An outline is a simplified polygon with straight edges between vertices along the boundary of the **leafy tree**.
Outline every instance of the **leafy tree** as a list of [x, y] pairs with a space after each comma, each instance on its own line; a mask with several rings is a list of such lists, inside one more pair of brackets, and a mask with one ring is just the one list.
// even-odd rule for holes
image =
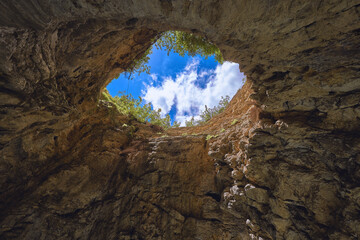
[[174, 121], [172, 125], [172, 127], [177, 128], [175, 127], [180, 127], [180, 124], [182, 123], [175, 121]]
[[213, 107], [214, 108], [208, 108], [205, 104], [205, 110], [201, 113], [200, 114], [200, 118], [199, 120], [195, 120], [193, 116], [189, 121], [185, 121], [185, 125], [188, 127], [197, 126], [197, 125], [201, 125], [209, 121], [210, 119], [224, 111], [228, 104], [229, 104], [230, 98], [227, 94], [224, 98], [222, 95], [221, 100], [220, 100], [218, 105]]
[[198, 36], [193, 34], [180, 31], [168, 31], [163, 33], [159, 39], [158, 39], [154, 45], [159, 49], [163, 49], [167, 50], [168, 54], [172, 51], [177, 53], [183, 57], [187, 52], [191, 56], [196, 56], [194, 55], [199, 54], [207, 59], [208, 57], [213, 55], [215, 56], [215, 60], [222, 64], [224, 60], [220, 51], [218, 47], [204, 38], [205, 37]]
[[230, 98], [227, 94], [224, 98], [222, 95], [221, 100], [220, 100], [218, 105], [213, 107], [214, 108], [208, 108], [205, 104], [205, 110], [200, 114], [200, 118], [202, 118], [198, 121], [201, 123], [204, 123], [208, 121], [213, 117], [218, 114], [224, 111], [227, 105], [229, 104]]
[[143, 122], [149, 122], [155, 125], [158, 125], [164, 128], [168, 128], [171, 127], [171, 123], [169, 113], [163, 119], [161, 116], [161, 108], [156, 111], [152, 109], [151, 103], [143, 104], [143, 100], [140, 96], [137, 100], [130, 95], [132, 94], [126, 95], [125, 94], [118, 96], [112, 97], [107, 90], [103, 90], [101, 101], [102, 100], [111, 103], [119, 113], [126, 115], [134, 116], [138, 121]]
[[194, 116], [192, 116], [192, 117], [189, 121], [185, 120], [185, 126], [188, 127], [192, 127], [198, 125], [196, 119], [195, 121]]
[[[153, 110], [151, 103], [144, 104], [142, 98], [140, 97], [137, 99], [133, 98], [131, 94], [126, 95], [124, 94], [118, 96], [112, 97], [106, 89], [105, 89], [102, 94], [101, 100], [111, 103], [112, 106], [115, 107], [116, 111], [120, 113], [125, 115], [129, 115], [135, 117], [138, 121], [143, 122], [149, 122], [155, 125], [158, 125], [166, 129], [172, 127], [179, 127], [181, 123], [174, 121], [172, 126], [170, 116], [168, 113], [163, 119], [161, 116], [161, 109]], [[196, 121], [193, 116], [189, 121], [185, 121], [186, 127], [190, 127], [204, 124], [208, 121], [213, 117], [224, 111], [226, 107], [229, 103], [230, 98], [229, 96], [222, 97], [218, 105], [212, 108], [208, 108], [205, 104], [205, 109], [200, 115], [200, 119]]]
[[180, 31], [169, 31], [161, 33], [161, 35], [151, 47], [138, 59], [133, 62], [126, 71], [129, 75], [129, 79], [133, 79], [135, 74], [139, 75], [144, 72], [150, 75], [150, 66], [148, 66], [149, 56], [152, 52], [153, 45], [158, 49], [163, 49], [167, 50], [168, 54], [172, 51], [177, 53], [183, 57], [186, 53], [193, 57], [198, 54], [206, 58], [213, 55], [215, 56], [215, 60], [222, 64], [224, 60], [220, 51], [218, 47], [203, 37], [199, 36], [193, 34]]

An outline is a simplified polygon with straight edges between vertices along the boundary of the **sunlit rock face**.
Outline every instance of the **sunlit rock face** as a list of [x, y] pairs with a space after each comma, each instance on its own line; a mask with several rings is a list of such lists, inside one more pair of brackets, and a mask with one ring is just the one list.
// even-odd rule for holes
[[[64, 1], [4, 0], [0, 3], [0, 220], [0, 239], [358, 239], [360, 235], [360, 101], [359, 57], [360, 39], [359, 1], [234, 1], [146, 0], [130, 1], [100, 0]], [[179, 29], [202, 35], [218, 45], [227, 60], [237, 62], [248, 77], [247, 83], [235, 96], [226, 111], [205, 125], [191, 129], [173, 129], [165, 133], [160, 129], [116, 114], [103, 102], [98, 102], [100, 92], [108, 82], [125, 69], [151, 45], [151, 41], [158, 33], [170, 29]]]

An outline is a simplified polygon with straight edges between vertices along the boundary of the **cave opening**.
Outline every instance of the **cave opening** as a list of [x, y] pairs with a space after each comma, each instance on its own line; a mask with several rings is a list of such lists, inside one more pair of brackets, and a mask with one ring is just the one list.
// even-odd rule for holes
[[[151, 47], [125, 71], [107, 85], [106, 92], [111, 98], [119, 100], [123, 105], [124, 101], [147, 109], [142, 111], [153, 111], [159, 113], [159, 117], [166, 121], [170, 127], [191, 126], [202, 124], [218, 113], [222, 111], [245, 82], [245, 76], [241, 72], [237, 63], [223, 60], [221, 53], [218, 47], [203, 37], [179, 31], [167, 31], [153, 39]], [[151, 119], [143, 119], [151, 123]]]

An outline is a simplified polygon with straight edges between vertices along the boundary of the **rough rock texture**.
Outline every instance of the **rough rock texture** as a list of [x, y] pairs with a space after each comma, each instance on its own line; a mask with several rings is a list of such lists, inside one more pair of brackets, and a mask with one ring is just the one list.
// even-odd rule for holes
[[[79, 0], [50, 1], [46, 0], [2, 0], [0, 7], [0, 239], [358, 239], [360, 235], [360, 51], [360, 0], [313, 1], [215, 0], [198, 1], [184, 0]], [[158, 33], [169, 29], [179, 29], [202, 35], [218, 45], [227, 60], [238, 62], [248, 78], [246, 85], [234, 98], [226, 111], [206, 125], [198, 128], [170, 130], [164, 138], [161, 129], [113, 114], [103, 103], [98, 104], [99, 93], [111, 80], [146, 50]]]

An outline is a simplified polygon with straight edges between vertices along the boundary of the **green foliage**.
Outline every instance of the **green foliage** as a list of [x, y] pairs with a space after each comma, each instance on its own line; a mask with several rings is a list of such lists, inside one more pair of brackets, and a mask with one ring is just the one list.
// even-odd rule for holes
[[201, 125], [209, 121], [210, 119], [224, 111], [228, 104], [229, 104], [230, 98], [229, 96], [224, 96], [226, 97], [221, 97], [221, 100], [220, 100], [218, 105], [213, 107], [214, 108], [208, 108], [205, 104], [205, 110], [201, 113], [200, 114], [200, 118], [199, 120], [195, 120], [193, 116], [189, 121], [185, 121], [185, 123], [186, 127], [190, 127], [194, 126]]
[[233, 125], [237, 123], [238, 121], [239, 120], [235, 119], [231, 122], [231, 125]]
[[[193, 34], [180, 31], [168, 31], [162, 33], [155, 43], [139, 58], [132, 63], [126, 71], [129, 75], [129, 79], [133, 79], [135, 74], [139, 75], [144, 72], [150, 75], [150, 66], [147, 65], [149, 60], [149, 56], [152, 52], [152, 47], [154, 46], [158, 49], [162, 49], [167, 50], [168, 54], [172, 51], [177, 53], [183, 57], [186, 53], [193, 57], [198, 54], [206, 58], [213, 55], [215, 56], [215, 60], [222, 64], [224, 60], [220, 51], [218, 47], [204, 38]], [[155, 41], [156, 39], [151, 40]]]
[[[133, 79], [136, 74], [139, 75], [144, 72], [150, 75], [150, 66], [148, 66], [149, 56], [152, 52], [153, 45], [158, 49], [163, 49], [167, 50], [168, 54], [172, 51], [177, 53], [183, 57], [186, 53], [192, 56], [199, 54], [207, 59], [210, 56], [214, 55], [216, 60], [220, 63], [224, 62], [221, 52], [215, 45], [208, 41], [203, 37], [180, 31], [168, 31], [161, 34], [160, 38], [139, 58], [134, 61], [126, 70], [128, 74], [129, 79]], [[167, 128], [171, 126], [170, 121], [170, 116], [168, 115], [164, 118], [160, 117], [161, 108], [157, 111], [152, 110], [151, 103], [144, 104], [140, 96], [139, 99], [135, 99], [130, 95], [123, 95], [112, 98], [107, 91], [104, 91], [102, 97], [104, 101], [111, 102], [113, 103], [117, 111], [123, 114], [135, 116], [134, 117], [142, 122], [148, 122]], [[200, 114], [200, 120], [196, 121], [195, 122], [194, 117], [189, 121], [185, 122], [186, 126], [193, 126], [207, 122], [209, 120], [215, 115], [223, 111], [228, 103], [230, 98], [227, 96], [220, 101], [219, 105], [213, 108], [209, 108], [205, 105], [205, 111]], [[174, 120], [173, 127], [179, 127], [180, 123]], [[156, 39], [151, 40], [155, 41]]]
[[185, 120], [185, 123], [186, 127], [192, 127], [197, 125], [197, 120], [196, 122], [193, 116], [189, 121]]
[[182, 123], [175, 121], [174, 121], [172, 125], [173, 128], [180, 127], [180, 124]]
[[217, 135], [207, 135], [206, 140], [207, 141], [213, 138], [215, 138], [219, 136]]
[[220, 51], [218, 47], [204, 38], [205, 37], [198, 36], [193, 34], [180, 31], [168, 31], [163, 33], [154, 45], [159, 49], [163, 49], [167, 50], [168, 54], [172, 51], [177, 53], [183, 57], [186, 53], [193, 57], [198, 54], [206, 58], [206, 59], [210, 56], [215, 55], [215, 60], [222, 64], [224, 60]]
[[205, 104], [205, 110], [200, 114], [200, 118], [199, 123], [204, 123], [208, 121], [215, 116], [224, 111], [228, 104], [229, 104], [230, 98], [228, 95], [224, 97], [222, 96], [220, 101], [218, 105], [213, 107], [214, 108], [208, 108]]
[[155, 125], [158, 125], [166, 129], [167, 128], [171, 127], [169, 114], [167, 114], [165, 118], [162, 118], [160, 114], [162, 109], [158, 109], [157, 111], [153, 110], [151, 104], [143, 104], [143, 100], [140, 96], [138, 100], [134, 98], [130, 95], [123, 95], [112, 97], [106, 89], [102, 94], [102, 100], [111, 103], [116, 110], [118, 112], [122, 114], [131, 116], [135, 117], [138, 121], [143, 122], [149, 122]]
[[220, 131], [220, 133], [223, 133], [225, 130], [223, 127]]

